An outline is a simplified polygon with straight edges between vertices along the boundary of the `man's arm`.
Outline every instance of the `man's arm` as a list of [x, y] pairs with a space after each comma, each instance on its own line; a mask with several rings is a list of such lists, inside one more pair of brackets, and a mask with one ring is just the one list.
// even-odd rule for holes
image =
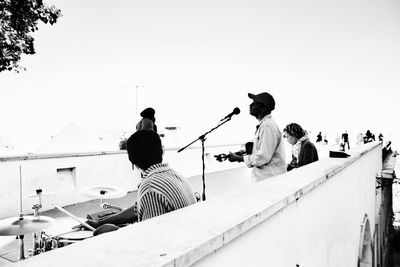
[[140, 220], [143, 221], [166, 213], [170, 211], [168, 207], [168, 205], [167, 201], [163, 195], [157, 193], [152, 191], [149, 191], [142, 195], [141, 195], [139, 200], [140, 202], [139, 208], [140, 210], [139, 212], [141, 216]]
[[229, 155], [228, 153], [227, 157], [230, 162], [243, 162], [244, 160], [242, 155], [239, 155], [235, 153], [229, 152]]
[[97, 220], [92, 220], [90, 219], [86, 221], [88, 224], [95, 228], [97, 228], [102, 225], [107, 224], [121, 225], [123, 224], [136, 222], [138, 219], [138, 214], [136, 204], [116, 214], [110, 216], [103, 219]]

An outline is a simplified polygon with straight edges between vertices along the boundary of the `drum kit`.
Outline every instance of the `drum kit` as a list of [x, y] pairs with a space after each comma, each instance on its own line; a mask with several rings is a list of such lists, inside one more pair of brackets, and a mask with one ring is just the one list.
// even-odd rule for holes
[[[33, 243], [32, 248], [28, 250], [28, 256], [30, 257], [86, 239], [92, 237], [95, 229], [86, 223], [84, 219], [77, 217], [61, 207], [55, 205], [53, 206], [69, 217], [56, 220], [47, 216], [40, 215], [40, 210], [42, 207], [42, 197], [46, 197], [55, 194], [53, 193], [45, 192], [41, 189], [37, 189], [35, 194], [27, 195], [23, 198], [38, 198], [38, 202], [32, 206], [33, 211], [33, 215], [26, 215], [22, 213], [22, 191], [20, 188], [20, 216], [0, 220], [0, 236], [16, 236], [19, 241], [19, 260], [25, 259], [24, 239], [24, 235], [28, 234], [32, 234]], [[111, 208], [120, 210], [122, 209], [108, 204], [102, 201], [105, 199], [119, 198], [125, 196], [127, 192], [117, 187], [105, 186], [98, 186], [94, 187], [88, 187], [80, 190], [81, 194], [93, 199], [100, 199], [100, 205], [103, 209], [107, 209]], [[76, 228], [77, 223], [81, 225], [81, 228]]]

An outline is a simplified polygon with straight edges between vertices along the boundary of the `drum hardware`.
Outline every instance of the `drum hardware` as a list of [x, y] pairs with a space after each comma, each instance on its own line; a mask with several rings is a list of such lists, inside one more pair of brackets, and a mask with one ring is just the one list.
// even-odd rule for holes
[[[44, 229], [50, 227], [54, 223], [54, 219], [46, 216], [23, 216], [22, 213], [20, 217], [14, 217], [6, 219], [0, 221], [0, 236], [12, 236], [16, 235], [19, 241], [19, 245], [20, 253], [19, 260], [25, 259], [24, 252], [24, 235], [29, 233], [33, 233], [37, 236], [36, 232]], [[34, 250], [36, 246], [37, 248], [37, 244], [34, 244]]]
[[23, 215], [19, 217], [13, 217], [1, 220], [0, 223], [0, 236], [7, 236], [22, 235], [39, 231], [51, 226], [54, 222], [54, 219], [46, 216], [33, 216]]
[[34, 256], [54, 249], [59, 247], [57, 240], [48, 235], [47, 235], [45, 231], [40, 231], [40, 233], [34, 232], [33, 235], [33, 245], [32, 249], [28, 250], [29, 256]]
[[83, 240], [94, 236], [92, 231], [83, 230], [80, 228], [73, 229], [76, 224], [76, 220], [68, 217], [56, 221], [55, 225], [41, 232], [37, 239], [36, 248], [31, 251], [31, 255], [35, 255], [66, 246]]
[[200, 193], [196, 192], [194, 194], [196, 201], [196, 202], [200, 202], [201, 200], [201, 198]]
[[47, 196], [52, 196], [56, 194], [52, 192], [42, 192], [44, 191], [40, 188], [39, 188], [37, 189], [36, 189], [34, 194], [25, 195], [24, 198], [31, 198]]
[[55, 195], [55, 193], [51, 193], [47, 192], [45, 194], [41, 188], [39, 188], [34, 191], [37, 191], [33, 194], [30, 194], [23, 197], [26, 198], [31, 198], [38, 197], [38, 203], [33, 205], [32, 208], [34, 211], [34, 215], [38, 215], [39, 213], [39, 209], [43, 207], [42, 204], [42, 196], [48, 196]]
[[61, 234], [58, 236], [56, 238], [57, 243], [58, 247], [63, 247], [67, 245], [93, 237], [93, 233], [94, 232], [85, 230], [85, 231], [77, 229], [78, 230], [74, 230]]
[[[42, 189], [36, 189], [35, 194], [27, 195], [23, 198], [29, 198], [38, 197], [38, 202], [32, 206], [33, 212], [33, 216], [23, 214], [22, 195], [22, 168], [20, 164], [19, 169], [19, 187], [20, 209], [19, 216], [0, 220], [0, 236], [16, 236], [19, 241], [19, 260], [25, 260], [24, 250], [25, 252], [24, 235], [32, 233], [33, 240], [32, 249], [28, 250], [28, 256], [33, 256], [88, 238], [93, 236], [92, 233], [95, 229], [89, 225], [82, 219], [80, 219], [60, 207], [54, 205], [56, 208], [65, 213], [73, 219], [83, 225], [92, 230], [93, 231], [80, 231], [80, 229], [76, 229], [70, 230], [59, 235], [54, 236], [47, 233], [43, 230], [50, 227], [54, 224], [55, 220], [50, 217], [40, 215], [40, 209], [43, 208], [41, 198], [44, 195], [54, 195], [54, 193], [43, 193]], [[115, 198], [124, 196], [127, 193], [120, 190], [106, 188], [99, 193], [107, 198]], [[115, 207], [106, 203], [103, 203], [105, 208]]]
[[32, 208], [34, 210], [34, 214], [35, 216], [39, 215], [39, 209], [42, 208], [41, 198], [42, 190], [43, 189], [36, 189], [36, 195], [38, 198], [39, 203], [38, 204], [34, 204]]
[[127, 193], [126, 191], [118, 187], [110, 186], [97, 186], [93, 187], [87, 187], [80, 190], [81, 193], [86, 196], [93, 199], [111, 199], [124, 197]]
[[[71, 244], [88, 238], [93, 237], [93, 231], [96, 229], [86, 223], [85, 220], [77, 217], [63, 208], [57, 205], [53, 204], [55, 208], [67, 215], [73, 220], [83, 225], [91, 231], [83, 231], [80, 229], [73, 229], [71, 224], [71, 229], [67, 231], [60, 234], [53, 235], [44, 231], [38, 232], [34, 231], [33, 236], [33, 245], [32, 249], [28, 250], [29, 256], [33, 256]], [[34, 205], [34, 209], [38, 212], [35, 212], [37, 215], [40, 208], [40, 202], [38, 205]], [[107, 205], [107, 203], [103, 203]]]
[[[32, 238], [33, 246], [32, 244], [32, 249], [28, 250], [29, 256], [34, 256], [49, 250], [48, 246], [49, 238], [44, 238], [45, 232], [43, 231], [39, 232], [41, 233], [35, 232], [33, 234]], [[33, 194], [25, 196], [25, 198], [29, 198], [38, 197], [38, 203], [33, 205], [32, 208], [34, 211], [34, 216], [39, 216], [39, 209], [43, 207], [42, 204], [41, 198], [43, 194], [44, 194], [42, 189], [38, 187], [35, 194]], [[47, 193], [44, 195], [53, 195], [53, 193]]]
[[[88, 238], [93, 237], [92, 231], [82, 231], [79, 229], [73, 229], [62, 233], [58, 233], [55, 235], [41, 231], [40, 234], [34, 233], [34, 245], [32, 249], [28, 250], [29, 256], [33, 256], [38, 255], [42, 253], [66, 246]], [[56, 225], [57, 227], [57, 222]]]
[[103, 209], [115, 209], [119, 211], [123, 210], [119, 207], [112, 205], [111, 205], [106, 202], [104, 202], [104, 199], [111, 199], [124, 197], [127, 193], [126, 191], [118, 187], [110, 186], [97, 186], [93, 187], [87, 187], [80, 190], [82, 194], [93, 199], [100, 199], [100, 207]]
[[[19, 169], [19, 188], [20, 208], [19, 217], [13, 217], [1, 220], [0, 223], [0, 236], [16, 236], [19, 241], [19, 260], [25, 259], [24, 250], [24, 235], [30, 233], [34, 233], [40, 230], [45, 229], [49, 227], [54, 223], [54, 219], [46, 216], [39, 216], [39, 210], [41, 207], [41, 202], [40, 197], [41, 193], [41, 189], [38, 189], [36, 193], [39, 197], [39, 204], [35, 204], [33, 207], [34, 211], [34, 216], [25, 215], [23, 214], [22, 205], [22, 168], [20, 164]], [[35, 244], [36, 248], [37, 250], [37, 244]]]
[[101, 203], [100, 202], [100, 207], [104, 209], [116, 209], [120, 211], [122, 211], [122, 208], [112, 205], [109, 204], [105, 202]]
[[[50, 226], [54, 223], [54, 219], [44, 216], [39, 216], [37, 211], [34, 216], [24, 216], [22, 206], [22, 168], [20, 164], [19, 169], [19, 188], [20, 208], [19, 217], [13, 217], [5, 219], [0, 221], [0, 236], [12, 236], [16, 235], [19, 242], [19, 260], [25, 259], [24, 250], [24, 234], [36, 232], [42, 230]], [[37, 205], [34, 210], [38, 211], [40, 205]]]

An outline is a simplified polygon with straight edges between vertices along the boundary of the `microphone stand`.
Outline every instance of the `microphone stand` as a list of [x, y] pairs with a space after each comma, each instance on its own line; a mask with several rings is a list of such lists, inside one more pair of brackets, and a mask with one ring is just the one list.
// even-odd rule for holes
[[197, 141], [200, 140], [202, 145], [202, 179], [203, 187], [202, 200], [204, 201], [206, 200], [205, 187], [205, 159], [204, 161], [205, 148], [204, 144], [206, 139], [207, 134], [211, 133], [213, 131], [218, 128], [222, 125], [229, 121], [230, 121], [232, 116], [230, 116], [228, 117], [223, 119], [219, 122], [217, 126], [216, 126], [210, 130], [203, 134], [195, 140], [190, 143], [177, 151], [178, 153], [182, 151]]

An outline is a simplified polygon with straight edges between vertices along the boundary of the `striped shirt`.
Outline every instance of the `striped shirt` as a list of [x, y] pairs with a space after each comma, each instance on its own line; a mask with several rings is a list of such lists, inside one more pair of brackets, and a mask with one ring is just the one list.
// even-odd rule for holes
[[138, 205], [139, 221], [141, 221], [157, 216], [185, 207], [195, 203], [196, 201], [192, 190], [188, 182], [180, 175], [173, 170], [165, 163], [160, 163], [152, 166], [147, 169], [143, 176], [143, 178], [138, 191]]

